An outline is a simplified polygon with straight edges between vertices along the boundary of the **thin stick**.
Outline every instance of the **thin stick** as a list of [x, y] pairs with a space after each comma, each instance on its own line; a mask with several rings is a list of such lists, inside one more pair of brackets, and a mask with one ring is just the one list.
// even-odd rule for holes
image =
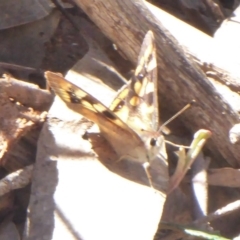
[[237, 200], [233, 202], [229, 204], [228, 204], [222, 208], [221, 208], [205, 217], [199, 219], [193, 222], [193, 224], [200, 224], [212, 221], [224, 216], [240, 209], [240, 200]]

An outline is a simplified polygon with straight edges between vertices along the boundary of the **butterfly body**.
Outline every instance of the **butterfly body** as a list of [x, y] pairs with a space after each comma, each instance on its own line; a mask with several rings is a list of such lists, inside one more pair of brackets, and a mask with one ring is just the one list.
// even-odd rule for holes
[[165, 145], [163, 136], [158, 132], [159, 126], [159, 121], [157, 89], [157, 68], [156, 57], [153, 33], [150, 30], [145, 37], [141, 49], [136, 70], [132, 79], [128, 84], [121, 89], [109, 108], [107, 107], [85, 91], [57, 74], [50, 72], [45, 73], [49, 85], [54, 91], [66, 104], [69, 108], [81, 114], [98, 125], [103, 136], [111, 145], [117, 154], [119, 160], [125, 159], [137, 162], [142, 164], [149, 163], [158, 156], [166, 159]]

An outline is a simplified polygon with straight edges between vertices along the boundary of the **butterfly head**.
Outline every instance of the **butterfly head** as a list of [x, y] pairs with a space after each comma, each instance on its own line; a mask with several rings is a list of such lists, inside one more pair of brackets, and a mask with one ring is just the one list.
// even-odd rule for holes
[[145, 145], [147, 157], [148, 161], [150, 162], [154, 159], [155, 159], [158, 154], [161, 154], [163, 158], [167, 159], [165, 147], [164, 138], [162, 135], [157, 132], [152, 132], [141, 129], [141, 138], [143, 141]]

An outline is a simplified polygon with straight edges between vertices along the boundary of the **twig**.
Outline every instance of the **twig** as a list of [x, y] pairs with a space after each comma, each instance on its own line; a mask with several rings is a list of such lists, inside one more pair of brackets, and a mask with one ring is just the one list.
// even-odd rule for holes
[[24, 187], [28, 184], [30, 183], [32, 175], [33, 165], [29, 165], [29, 166], [23, 168], [8, 175], [4, 178], [0, 180], [0, 196], [1, 196], [15, 189], [23, 188]]
[[200, 224], [210, 222], [226, 215], [231, 213], [236, 210], [240, 209], [240, 200], [236, 200], [238, 201], [233, 202], [218, 210], [212, 213], [205, 217], [199, 219], [193, 222], [195, 224], [193, 225]]

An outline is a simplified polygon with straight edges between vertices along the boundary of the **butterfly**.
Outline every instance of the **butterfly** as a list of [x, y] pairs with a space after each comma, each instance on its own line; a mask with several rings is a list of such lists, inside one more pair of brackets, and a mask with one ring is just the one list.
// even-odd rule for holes
[[154, 40], [154, 36], [152, 31], [148, 31], [144, 38], [138, 59], [138, 63], [132, 78], [119, 92], [109, 107], [103, 104], [94, 97], [82, 89], [55, 73], [48, 71], [44, 73], [49, 86], [65, 103], [72, 110], [81, 114], [98, 125], [103, 136], [110, 144], [118, 156], [119, 160], [126, 159], [137, 162], [142, 164], [146, 172], [149, 182], [149, 184], [152, 188], [152, 183], [151, 176], [148, 169], [150, 162], [158, 156], [166, 160], [166, 154], [164, 138], [159, 129], [159, 114], [157, 88], [157, 71], [156, 50]]

